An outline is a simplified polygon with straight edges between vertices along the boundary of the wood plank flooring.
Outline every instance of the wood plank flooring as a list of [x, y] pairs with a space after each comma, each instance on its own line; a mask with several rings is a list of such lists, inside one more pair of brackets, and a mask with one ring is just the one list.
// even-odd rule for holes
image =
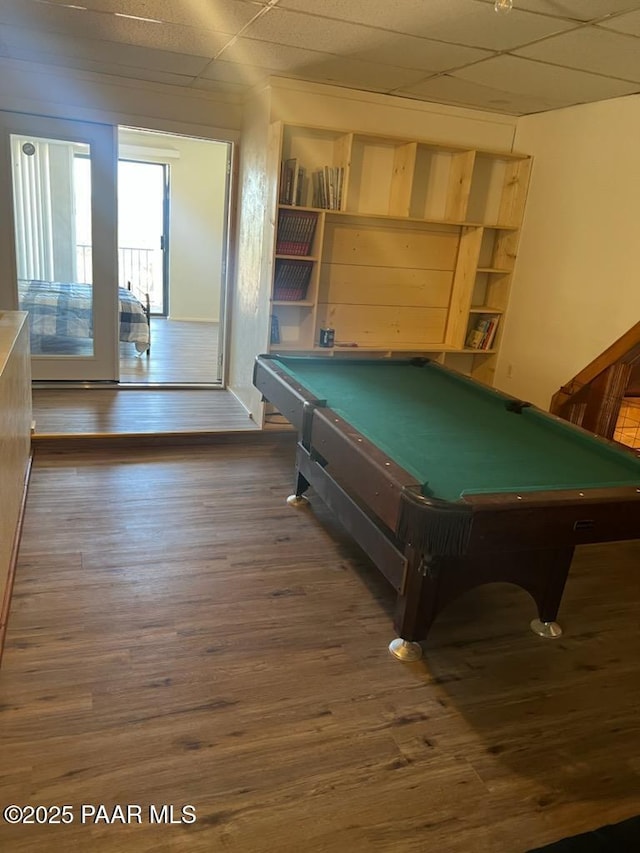
[[[152, 317], [152, 355], [137, 357], [132, 344], [121, 344], [121, 387], [63, 387], [54, 384], [36, 386], [32, 392], [35, 427], [34, 442], [82, 440], [130, 439], [157, 443], [169, 441], [172, 436], [204, 440], [224, 434], [259, 430], [258, 426], [235, 396], [220, 386], [217, 372], [218, 324], [178, 322]], [[184, 383], [182, 388], [147, 387], [151, 384]], [[189, 388], [189, 384], [211, 384], [208, 388]]]
[[[283, 500], [293, 486], [293, 437], [254, 444], [250, 436], [242, 445], [36, 454], [0, 682], [1, 803], [71, 804], [76, 812], [73, 824], [12, 826], [0, 821], [0, 849], [14, 852], [162, 853], [514, 853], [640, 813], [640, 636], [637, 615], [640, 542], [580, 549], [574, 562], [560, 614], [566, 633], [559, 641], [542, 641], [527, 628], [535, 608], [526, 593], [504, 584], [481, 588], [454, 603], [436, 622], [420, 663], [403, 664], [388, 656], [394, 595], [381, 577], [317, 501], [312, 511], [293, 511]], [[80, 804], [140, 804], [144, 822], [126, 825], [80, 824]], [[196, 823], [152, 826], [146, 808], [165, 804], [196, 806]]]
[[201, 435], [224, 432], [257, 431], [259, 426], [249, 417], [248, 412], [231, 392], [220, 389], [183, 389], [143, 390], [68, 388], [34, 388], [33, 393], [33, 415], [35, 422], [34, 442], [58, 438], [82, 438], [114, 436], [168, 436], [172, 434]]
[[[151, 335], [151, 348], [149, 356], [138, 354], [133, 342], [119, 342], [120, 382], [127, 384], [176, 383], [189, 384], [204, 383], [221, 384], [221, 368], [219, 364], [220, 329], [218, 323], [193, 321], [181, 321], [152, 316], [150, 325]], [[93, 351], [92, 340], [73, 338], [46, 338], [33, 345], [33, 353], [57, 355], [90, 356]]]
[[219, 323], [178, 321], [164, 318], [151, 317], [151, 354], [138, 356], [133, 343], [120, 343], [120, 381], [125, 384], [132, 383], [148, 384], [153, 383], [220, 383], [221, 377], [218, 361], [219, 349]]

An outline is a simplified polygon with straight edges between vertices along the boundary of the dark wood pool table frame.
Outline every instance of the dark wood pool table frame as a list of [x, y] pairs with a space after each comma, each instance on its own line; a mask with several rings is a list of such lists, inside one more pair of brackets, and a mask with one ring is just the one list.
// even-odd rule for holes
[[[400, 637], [390, 648], [399, 658], [416, 659], [421, 653], [418, 642], [425, 639], [439, 612], [465, 591], [490, 582], [510, 582], [530, 592], [539, 612], [531, 627], [543, 636], [558, 636], [561, 632], [556, 620], [575, 545], [639, 538], [640, 526], [640, 488], [630, 487], [468, 495], [454, 504], [420, 497], [421, 483], [279, 366], [276, 358], [266, 355], [256, 357], [253, 383], [297, 430], [296, 487], [289, 503], [301, 503], [310, 485], [397, 592], [394, 625]], [[457, 514], [469, 532], [461, 552], [433, 553], [426, 547], [422, 532], [429, 529], [430, 518], [448, 510]], [[505, 401], [519, 402], [505, 395]]]

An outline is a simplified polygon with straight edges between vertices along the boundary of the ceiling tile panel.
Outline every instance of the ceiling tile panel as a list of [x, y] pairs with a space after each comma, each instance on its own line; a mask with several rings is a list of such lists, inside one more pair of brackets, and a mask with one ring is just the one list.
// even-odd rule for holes
[[340, 74], [344, 74], [343, 85], [354, 87], [356, 79], [362, 81], [363, 87], [369, 90], [376, 85], [386, 92], [401, 86], [411, 85], [424, 77], [424, 72], [335, 56], [321, 52], [304, 50], [245, 38], [241, 38], [227, 48], [222, 54], [220, 58], [228, 62], [247, 63], [302, 79], [336, 83], [340, 79]]
[[215, 92], [231, 96], [241, 101], [246, 91], [246, 86], [244, 85], [214, 80], [199, 78], [192, 83], [190, 88], [204, 91]]
[[624, 33], [640, 37], [640, 10], [601, 22], [600, 26], [620, 33]]
[[65, 63], [65, 67], [77, 71], [85, 71], [107, 75], [113, 77], [123, 77], [129, 79], [135, 74], [135, 79], [146, 82], [152, 82], [184, 87], [191, 87], [193, 76], [169, 73], [164, 71], [128, 66], [122, 64], [115, 66], [110, 62], [105, 62], [88, 59], [73, 58], [69, 63]]
[[640, 82], [640, 39], [591, 26], [546, 40], [514, 52], [517, 55], [565, 66], [632, 81]]
[[237, 84], [244, 87], [255, 86], [274, 73], [272, 69], [244, 63], [239, 63], [218, 59], [209, 62], [197, 80], [206, 80]]
[[480, 84], [522, 95], [561, 100], [570, 103], [581, 103], [626, 95], [635, 92], [639, 87], [633, 84], [584, 72], [550, 65], [514, 56], [502, 55], [454, 72], [454, 76], [473, 81]]
[[341, 55], [361, 49], [374, 49], [384, 41], [386, 35], [383, 31], [369, 27], [288, 11], [284, 11], [274, 8], [249, 25], [244, 34], [249, 38]]
[[25, 60], [77, 67], [75, 60], [95, 60], [113, 68], [113, 73], [119, 73], [118, 66], [126, 66], [132, 75], [136, 68], [193, 76], [203, 70], [209, 62], [209, 58], [150, 49], [104, 41], [80, 40], [72, 37], [55, 34], [34, 34], [19, 28], [0, 26], [0, 42], [4, 47], [5, 55]]
[[[561, 17], [578, 21], [588, 21], [602, 18], [604, 16], [615, 14], [626, 11], [632, 8], [637, 8], [639, 4], [633, 0], [514, 0], [514, 6], [542, 14]], [[492, 0], [485, 0], [486, 3]]]
[[65, 8], [69, 5], [84, 6], [90, 13], [100, 13], [104, 16], [112, 16], [116, 13], [189, 26], [229, 32], [236, 32], [261, 10], [261, 5], [247, 0], [183, 0], [179, 3], [174, 0], [2, 0], [0, 15], [11, 14], [20, 18], [23, 23], [29, 21], [36, 26], [39, 20], [50, 19], [55, 16], [79, 15], [82, 11]]
[[71, 0], [92, 9], [111, 13], [116, 12], [150, 18], [192, 27], [203, 27], [207, 29], [228, 32], [235, 32], [239, 30], [255, 16], [265, 4], [243, 0], [169, 0]]
[[367, 91], [388, 92], [413, 84], [424, 77], [424, 72], [356, 60], [346, 57], [326, 56], [318, 55], [317, 59], [296, 70], [296, 75], [301, 79], [346, 86], [352, 88], [360, 88]]
[[[30, 31], [43, 34], [56, 33], [74, 36], [80, 40], [91, 39], [126, 43], [146, 47], [212, 56], [232, 37], [233, 33], [222, 33], [202, 28], [181, 26], [176, 24], [152, 23], [90, 11], [56, 8], [48, 4], [26, 2], [25, 5], [37, 11], [26, 23], [23, 19], [18, 25]], [[6, 16], [0, 11], [0, 23], [17, 22], [15, 15]], [[0, 3], [0, 10], [4, 8]]]
[[443, 71], [476, 62], [493, 54], [489, 51], [456, 45], [450, 45], [435, 41], [406, 35], [388, 33], [381, 36], [377, 46], [359, 49], [349, 52], [349, 57], [384, 64], [433, 72]]
[[396, 94], [436, 102], [476, 108], [517, 115], [542, 111], [567, 106], [570, 102], [557, 99], [548, 99], [525, 96], [494, 88], [479, 85], [473, 82], [448, 75], [439, 75], [402, 90]]
[[403, 0], [402, 4], [364, 0], [347, 3], [342, 0], [281, 0], [280, 7], [300, 10], [312, 14], [347, 20], [442, 41], [494, 50], [507, 50], [513, 47], [575, 26], [575, 22], [533, 14], [518, 9], [517, 0], [513, 10], [509, 15], [501, 16], [496, 15], [492, 5], [476, 0]]
[[232, 63], [253, 65], [266, 68], [272, 72], [288, 72], [297, 68], [303, 68], [307, 62], [313, 61], [314, 52], [306, 51], [300, 48], [275, 44], [264, 41], [259, 41], [248, 38], [239, 38], [228, 45], [217, 59]]

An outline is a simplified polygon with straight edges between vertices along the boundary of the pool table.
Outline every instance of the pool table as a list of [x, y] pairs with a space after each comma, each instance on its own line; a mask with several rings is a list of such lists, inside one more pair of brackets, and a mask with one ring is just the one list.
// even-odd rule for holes
[[531, 593], [539, 613], [530, 626], [542, 636], [559, 636], [557, 614], [576, 544], [640, 538], [640, 454], [593, 435], [525, 402], [504, 394], [426, 358], [400, 359], [259, 355], [255, 363], [253, 383], [298, 431], [295, 494], [288, 499], [294, 506], [306, 503], [304, 494], [311, 486], [395, 589], [397, 595], [394, 625], [399, 635], [389, 648], [398, 658], [410, 660], [421, 656], [421, 645], [439, 612], [464, 591], [489, 582], [511, 582]]

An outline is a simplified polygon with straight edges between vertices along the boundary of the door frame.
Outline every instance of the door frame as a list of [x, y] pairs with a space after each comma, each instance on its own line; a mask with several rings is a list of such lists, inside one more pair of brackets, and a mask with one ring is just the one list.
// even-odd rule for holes
[[[154, 127], [153, 123], [126, 123], [118, 124], [118, 132], [132, 132], [168, 138], [185, 139], [193, 142], [214, 143], [225, 146], [226, 151], [222, 208], [223, 212], [223, 222], [220, 234], [221, 259], [220, 276], [218, 361], [215, 366], [216, 378], [213, 382], [208, 380], [201, 383], [185, 383], [184, 388], [200, 387], [227, 388], [231, 328], [231, 290], [233, 286], [236, 223], [238, 202], [235, 189], [238, 185], [239, 153], [238, 140], [232, 135], [206, 135], [193, 128], [178, 130]], [[149, 157], [145, 157], [145, 149], [142, 145], [138, 151], [133, 151], [137, 146], [136, 140], [128, 139], [119, 144], [127, 150], [119, 153], [119, 161], [163, 164], [166, 168], [165, 234], [167, 242], [163, 256], [166, 269], [165, 278], [167, 289], [165, 303], [170, 313], [171, 272], [172, 208], [173, 181], [172, 162], [173, 157], [160, 147], [151, 146], [147, 149]], [[128, 382], [121, 384], [119, 388], [164, 387], [183, 387], [179, 382], [142, 383]]]
[[10, 138], [13, 133], [86, 144], [90, 145], [91, 179], [91, 215], [93, 286], [93, 356], [31, 356], [33, 380], [98, 381], [117, 382], [119, 375], [118, 340], [117, 233], [116, 173], [117, 165], [117, 127], [113, 125], [0, 111], [0, 221], [6, 224], [0, 229], [0, 305], [10, 310], [18, 310], [17, 268], [13, 195], [13, 183]]

